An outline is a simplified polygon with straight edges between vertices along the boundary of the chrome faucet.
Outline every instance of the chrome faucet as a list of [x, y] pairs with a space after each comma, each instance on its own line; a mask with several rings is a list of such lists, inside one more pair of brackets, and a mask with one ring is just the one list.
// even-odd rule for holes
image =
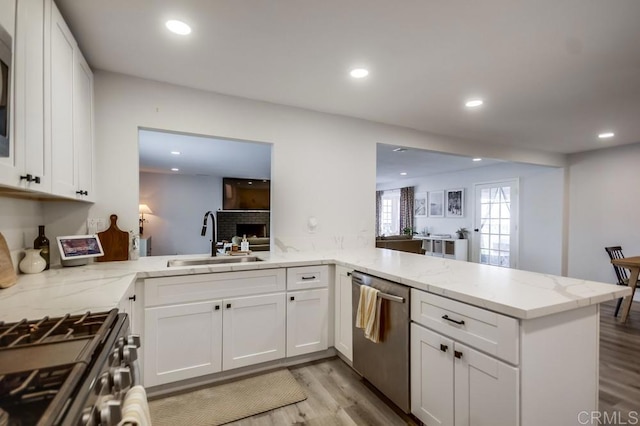
[[216, 231], [216, 223], [215, 216], [212, 211], [207, 211], [204, 216], [202, 229], [201, 232], [201, 236], [205, 236], [206, 234], [208, 217], [210, 216], [212, 220], [212, 233], [211, 252], [211, 256], [216, 256], [217, 254], [216, 244], [217, 240]]

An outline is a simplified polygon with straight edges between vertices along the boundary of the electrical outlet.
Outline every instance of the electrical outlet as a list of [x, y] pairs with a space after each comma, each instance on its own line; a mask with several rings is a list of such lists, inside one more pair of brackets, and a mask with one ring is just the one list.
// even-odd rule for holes
[[104, 219], [98, 218], [88, 218], [87, 221], [87, 233], [90, 234], [95, 234], [102, 231], [106, 230], [106, 222]]
[[87, 234], [96, 234], [98, 231], [98, 219], [94, 218], [88, 218], [87, 221]]

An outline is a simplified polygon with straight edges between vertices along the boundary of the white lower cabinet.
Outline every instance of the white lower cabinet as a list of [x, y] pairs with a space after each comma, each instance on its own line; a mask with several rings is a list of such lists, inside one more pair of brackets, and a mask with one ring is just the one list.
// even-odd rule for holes
[[334, 309], [335, 313], [334, 332], [334, 346], [340, 353], [350, 361], [352, 361], [353, 357], [352, 336], [353, 332], [352, 323], [352, 287], [350, 273], [352, 270], [342, 266], [336, 266]]
[[472, 425], [513, 426], [519, 424], [518, 412], [519, 400], [518, 369], [416, 324], [411, 324], [411, 397], [412, 413], [427, 425], [444, 425], [467, 426]]
[[177, 381], [218, 372], [222, 369], [222, 301], [210, 301], [206, 302], [147, 308], [145, 312], [144, 339], [144, 385], [148, 387]]
[[328, 349], [328, 288], [308, 290], [291, 292], [287, 293], [287, 347], [286, 354], [288, 357], [320, 351]]
[[258, 295], [224, 300], [223, 335], [223, 369], [227, 370], [273, 360], [285, 357], [285, 332], [286, 322], [285, 293]]
[[149, 308], [145, 309], [144, 345], [144, 386], [154, 386], [278, 359], [285, 357], [285, 293], [263, 295]]

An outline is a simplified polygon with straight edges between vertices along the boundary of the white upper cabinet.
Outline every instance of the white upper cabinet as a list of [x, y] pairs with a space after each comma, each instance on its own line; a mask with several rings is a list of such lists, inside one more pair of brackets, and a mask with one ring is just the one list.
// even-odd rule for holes
[[24, 151], [17, 149], [14, 129], [15, 89], [15, 65], [12, 56], [15, 46], [15, 25], [16, 7], [15, 0], [0, 0], [0, 61], [2, 62], [0, 90], [5, 90], [3, 84], [9, 83], [9, 92], [0, 94], [2, 106], [8, 114], [6, 123], [3, 115], [0, 131], [0, 185], [19, 186], [20, 176], [24, 169]]
[[74, 67], [74, 108], [73, 112], [74, 134], [75, 164], [77, 188], [75, 194], [78, 198], [93, 201], [95, 194], [93, 184], [94, 157], [93, 136], [93, 74], [89, 66], [78, 49], [75, 56]]
[[75, 40], [54, 3], [47, 3], [51, 7], [49, 26], [45, 29], [46, 33], [45, 42], [45, 75], [49, 78], [45, 78], [45, 113], [47, 128], [45, 135], [50, 140], [52, 151], [52, 192], [57, 195], [69, 197], [74, 195], [77, 185], [75, 169], [75, 161], [73, 119], [73, 102], [74, 52], [77, 48]]
[[7, 28], [6, 16], [16, 17], [11, 26], [13, 41], [13, 81], [11, 129], [8, 151], [4, 156], [0, 148], [0, 185], [69, 198], [93, 201], [93, 75], [74, 38], [53, 0], [21, 0], [15, 4], [13, 0], [0, 0], [0, 13], [3, 26]]
[[14, 62], [15, 66], [15, 128], [16, 146], [21, 149], [16, 153], [23, 154], [22, 171], [18, 181], [20, 187], [43, 192], [51, 192], [50, 145], [46, 143], [44, 136], [44, 21], [44, 0], [22, 0], [17, 3], [17, 18]]

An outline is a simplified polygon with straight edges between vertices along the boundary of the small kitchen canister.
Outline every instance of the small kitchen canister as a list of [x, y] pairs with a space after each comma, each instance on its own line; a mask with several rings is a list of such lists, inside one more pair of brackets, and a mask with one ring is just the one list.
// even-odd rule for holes
[[29, 274], [40, 273], [47, 267], [45, 259], [41, 255], [41, 249], [25, 249], [25, 257], [20, 261], [19, 266], [20, 270], [24, 273]]

